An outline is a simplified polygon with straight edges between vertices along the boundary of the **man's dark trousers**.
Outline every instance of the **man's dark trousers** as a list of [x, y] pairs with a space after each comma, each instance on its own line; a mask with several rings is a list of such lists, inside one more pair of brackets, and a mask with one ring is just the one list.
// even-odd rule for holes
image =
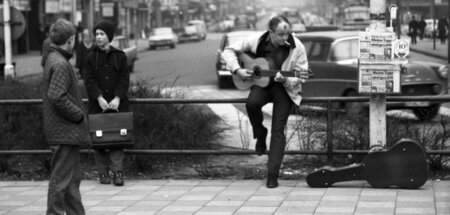
[[81, 174], [79, 146], [73, 145], [60, 145], [58, 146], [53, 146], [53, 155], [51, 163], [52, 170], [49, 184], [47, 206], [47, 215], [84, 215], [85, 211], [82, 204], [80, 191], [79, 189], [81, 181]]
[[278, 175], [284, 155], [286, 143], [286, 138], [284, 132], [285, 128], [293, 103], [282, 84], [271, 81], [271, 82], [268, 86], [263, 88], [256, 85], [252, 87], [246, 105], [247, 112], [251, 125], [252, 125], [254, 138], [259, 137], [264, 132], [262, 107], [269, 102], [273, 102], [272, 124], [269, 157], [267, 166], [268, 168], [268, 173]]

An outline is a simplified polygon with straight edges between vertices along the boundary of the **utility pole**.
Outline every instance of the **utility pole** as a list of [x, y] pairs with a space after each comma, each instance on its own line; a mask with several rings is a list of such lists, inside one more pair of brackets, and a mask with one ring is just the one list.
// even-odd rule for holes
[[[386, 142], [386, 94], [370, 94], [369, 109], [370, 107], [370, 146], [385, 146]], [[370, 31], [377, 32], [386, 32], [386, 22], [380, 17], [385, 15], [386, 7], [385, 9], [386, 1], [384, 0], [370, 0], [370, 11], [371, 17], [377, 17], [371, 20]]]
[[72, 22], [76, 25], [78, 25], [77, 20], [77, 2], [76, 0], [72, 0], [72, 13], [71, 11], [72, 15], [71, 13], [72, 17], [71, 15]]
[[161, 5], [161, 4], [159, 0], [153, 0], [152, 5], [153, 11], [155, 14], [155, 18], [156, 24], [155, 22], [156, 26], [154, 27], [161, 27], [162, 25], [161, 8], [160, 9]]
[[10, 8], [10, 4], [9, 0], [4, 0], [3, 3], [3, 9], [4, 31], [4, 35], [5, 57], [4, 76], [5, 80], [14, 80], [15, 78], [15, 73], [14, 66], [12, 63], [12, 48], [11, 27], [11, 19]]

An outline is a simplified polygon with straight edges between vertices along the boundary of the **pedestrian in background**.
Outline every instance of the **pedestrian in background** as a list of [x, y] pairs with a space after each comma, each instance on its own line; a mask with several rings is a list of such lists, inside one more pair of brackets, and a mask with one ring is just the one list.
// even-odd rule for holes
[[422, 16], [420, 21], [419, 24], [419, 34], [420, 40], [424, 40], [423, 39], [425, 33], [425, 29], [427, 25], [425, 21], [423, 16]]
[[[267, 167], [268, 171], [268, 175], [266, 187], [270, 188], [274, 188], [278, 186], [278, 179], [286, 144], [286, 137], [284, 133], [286, 125], [291, 109], [292, 105], [299, 105], [301, 100], [301, 84], [305, 81], [297, 77], [285, 77], [278, 73], [275, 77], [270, 79], [270, 83], [265, 87], [261, 87], [257, 85], [252, 85], [246, 104], [247, 112], [252, 126], [254, 139], [257, 139], [255, 149], [257, 155], [261, 155], [265, 153], [266, 149], [266, 138], [269, 130], [263, 125], [264, 116], [262, 112], [262, 107], [269, 102], [273, 102], [273, 112], [270, 145]], [[307, 57], [304, 45], [296, 37], [292, 36], [289, 22], [287, 18], [283, 16], [275, 16], [268, 22], [268, 30], [261, 34], [253, 35], [245, 38], [243, 42], [231, 44], [224, 50], [223, 57], [228, 67], [234, 74], [244, 80], [252, 78], [253, 71], [241, 67], [237, 58], [238, 53], [250, 53], [258, 57], [263, 57], [268, 59], [270, 67], [265, 69], [291, 71], [303, 71], [308, 69], [308, 64]]]
[[84, 71], [83, 71], [85, 63], [86, 57], [93, 49], [93, 40], [92, 35], [89, 29], [84, 29], [81, 34], [81, 38], [82, 40], [77, 49], [76, 54], [76, 67], [78, 68], [78, 72], [82, 79], [84, 80]]
[[412, 16], [412, 20], [409, 23], [409, 31], [408, 35], [411, 37], [411, 44], [417, 44], [417, 32], [419, 28], [419, 23], [415, 20], [415, 16]]
[[445, 43], [447, 36], [447, 32], [449, 28], [449, 24], [445, 16], [442, 16], [440, 20], [439, 18], [438, 25], [438, 31], [441, 44], [445, 44]]
[[51, 41], [49, 37], [49, 27], [45, 27], [44, 29], [45, 33], [44, 39], [43, 39], [41, 47], [41, 56], [42, 54], [41, 61], [41, 66], [44, 68], [46, 60], [48, 56], [51, 51], [50, 45], [51, 43]]
[[50, 46], [52, 50], [48, 56], [44, 68], [43, 91], [43, 112], [44, 132], [46, 140], [51, 147], [53, 152], [51, 163], [51, 175], [49, 181], [47, 205], [47, 215], [84, 215], [85, 211], [81, 201], [80, 186], [81, 178], [80, 157], [79, 150], [81, 146], [86, 146], [90, 143], [90, 139], [88, 131], [88, 126], [80, 91], [77, 84], [77, 79], [75, 73], [69, 60], [72, 56], [72, 52], [75, 44], [75, 26], [70, 22], [64, 19], [59, 19], [50, 27], [49, 37], [52, 42]]
[[[129, 86], [129, 72], [127, 68], [127, 58], [124, 52], [110, 45], [115, 31], [113, 24], [107, 21], [103, 21], [94, 26], [94, 32], [96, 41], [96, 45], [86, 58], [86, 64], [84, 68], [85, 74], [85, 84], [89, 99], [89, 113], [94, 114], [98, 113], [117, 112], [129, 112], [129, 104], [127, 95]], [[124, 184], [123, 177], [123, 165], [124, 153], [123, 149], [111, 149], [107, 150], [95, 150], [95, 157], [99, 175], [100, 184], [111, 184], [109, 173], [112, 170], [113, 184], [120, 187]]]

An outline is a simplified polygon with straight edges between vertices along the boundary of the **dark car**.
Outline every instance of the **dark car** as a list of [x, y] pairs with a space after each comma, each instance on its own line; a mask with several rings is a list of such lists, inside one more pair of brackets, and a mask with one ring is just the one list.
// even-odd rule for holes
[[137, 59], [138, 61], [137, 53], [137, 49], [136, 45], [132, 45], [128, 39], [124, 36], [115, 36], [112, 42], [111, 41], [111, 45], [123, 51], [127, 57], [127, 64], [130, 72], [133, 72], [134, 68], [134, 63]]
[[216, 71], [218, 82], [219, 88], [223, 88], [227, 86], [233, 86], [232, 79], [232, 73], [226, 67], [226, 65], [221, 56], [225, 48], [226, 47], [230, 44], [241, 41], [246, 37], [252, 34], [257, 33], [259, 32], [257, 31], [235, 31], [224, 34], [221, 40], [219, 45], [219, 49], [217, 50]]
[[[338, 31], [330, 31], [328, 32], [309, 32], [296, 35], [302, 42], [305, 46], [310, 66], [315, 76], [304, 85], [302, 94], [309, 97], [344, 96], [358, 96], [358, 69], [357, 65], [358, 55], [358, 32]], [[406, 65], [407, 73], [401, 75], [401, 95], [406, 96], [444, 95], [448, 93], [447, 84], [447, 79], [448, 65], [427, 62], [411, 61]], [[438, 113], [441, 104], [437, 102], [420, 101], [422, 102], [387, 102], [387, 109], [411, 109], [416, 116], [422, 120], [426, 120], [434, 118]], [[343, 103], [339, 106], [348, 112], [362, 107], [361, 103]]]

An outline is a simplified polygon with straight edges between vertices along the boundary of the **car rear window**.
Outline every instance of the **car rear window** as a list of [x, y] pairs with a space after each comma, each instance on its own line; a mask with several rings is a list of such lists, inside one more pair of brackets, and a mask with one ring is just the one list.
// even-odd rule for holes
[[331, 59], [332, 61], [336, 61], [349, 60], [358, 58], [358, 42], [359, 41], [351, 39], [353, 40], [346, 40], [340, 41], [335, 44], [333, 48], [333, 53], [332, 51]]
[[330, 48], [331, 44], [328, 42], [317, 42], [302, 40], [303, 45], [304, 44], [307, 54], [308, 60], [317, 61], [327, 61], [328, 55]]

